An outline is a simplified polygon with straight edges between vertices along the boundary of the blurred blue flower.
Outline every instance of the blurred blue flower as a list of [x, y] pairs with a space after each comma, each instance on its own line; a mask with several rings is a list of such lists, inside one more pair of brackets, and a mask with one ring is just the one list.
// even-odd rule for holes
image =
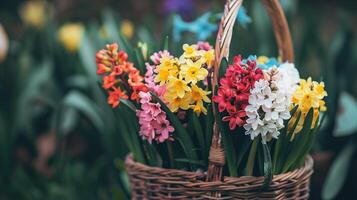
[[[251, 16], [250, 18], [247, 14], [247, 9], [246, 11], [245, 7], [241, 6], [241, 7], [238, 12], [237, 17], [237, 22], [243, 26], [245, 29], [247, 25], [248, 24], [252, 22]], [[220, 20], [222, 16], [222, 13], [216, 15], [217, 19]]]
[[204, 40], [208, 39], [208, 37], [212, 35], [212, 33], [216, 31], [218, 27], [217, 26], [216, 24], [212, 24], [209, 20], [212, 14], [209, 12], [206, 13], [194, 21], [190, 22], [186, 22], [178, 15], [174, 15], [173, 22], [174, 27], [173, 28], [173, 37], [175, 41], [180, 41], [182, 32], [191, 32], [195, 34], [198, 40]]
[[188, 17], [192, 16], [194, 6], [193, 5], [193, 1], [191, 0], [164, 0], [164, 4], [163, 5], [165, 14], [173, 13], [175, 12], [181, 15], [181, 16]]
[[252, 22], [252, 19], [247, 15], [247, 11], [246, 11], [245, 7], [242, 6], [239, 11], [237, 17], [239, 23], [245, 28], [247, 25], [248, 24]]
[[[186, 22], [182, 19], [181, 15], [174, 15], [173, 20], [173, 37], [175, 41], [180, 41], [181, 39], [181, 34], [184, 32], [191, 32], [195, 34], [198, 40], [207, 40], [212, 34], [214, 32], [218, 29], [218, 23], [211, 23], [210, 20], [211, 18], [215, 18], [219, 21], [222, 15], [223, 14], [220, 14], [213, 16], [212, 13], [208, 12], [191, 22]], [[237, 18], [238, 22], [245, 28], [247, 24], [252, 22], [251, 18], [247, 15], [246, 9], [243, 7], [241, 7], [238, 13]], [[170, 6], [174, 5], [178, 6], [180, 3], [175, 0], [170, 1], [168, 0], [165, 2], [170, 2]], [[188, 0], [182, 0], [182, 2], [186, 2]]]

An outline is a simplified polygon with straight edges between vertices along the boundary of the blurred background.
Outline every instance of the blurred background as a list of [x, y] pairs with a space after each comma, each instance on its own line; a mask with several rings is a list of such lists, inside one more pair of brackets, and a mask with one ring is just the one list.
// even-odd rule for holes
[[[205, 40], [214, 45], [217, 26], [224, 4], [222, 0], [39, 0], [0, 0], [0, 199], [129, 199], [130, 195], [123, 163], [128, 150], [120, 134], [120, 127], [114, 112], [106, 102], [106, 96], [99, 87], [95, 63], [95, 52], [108, 43], [116, 42], [132, 56], [137, 58], [134, 64], [141, 65], [152, 52], [162, 48], [166, 40], [173, 52], [180, 51], [183, 43], [193, 43]], [[312, 153], [315, 162], [313, 179], [311, 183], [311, 199], [349, 199], [357, 194], [357, 186], [354, 181], [357, 177], [357, 133], [357, 83], [355, 78], [357, 70], [357, 1], [345, 0], [324, 1], [320, 0], [280, 0], [288, 19], [293, 39], [297, 65], [302, 77], [311, 76], [315, 79], [324, 81], [329, 95], [327, 100], [328, 104], [327, 118]], [[278, 53], [270, 22], [260, 0], [244, 1], [244, 10], [240, 10], [238, 22], [235, 27], [231, 48], [231, 55], [241, 54], [245, 56], [252, 54], [276, 57]]]

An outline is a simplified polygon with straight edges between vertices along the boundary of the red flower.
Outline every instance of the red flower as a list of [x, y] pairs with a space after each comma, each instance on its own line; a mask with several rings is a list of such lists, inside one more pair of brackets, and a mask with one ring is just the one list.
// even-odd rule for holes
[[108, 104], [112, 105], [113, 108], [118, 106], [119, 104], [120, 99], [128, 99], [128, 96], [119, 88], [113, 88], [113, 91], [109, 91], [108, 102]]
[[225, 111], [229, 114], [227, 116], [223, 117], [222, 121], [229, 121], [229, 125], [231, 130], [235, 129], [237, 125], [239, 126], [243, 126], [245, 122], [247, 116], [246, 115], [245, 108], [248, 104], [248, 101], [250, 93], [250, 89], [253, 88], [256, 81], [264, 78], [262, 70], [256, 67], [256, 61], [252, 61], [248, 60], [247, 63], [243, 63], [240, 56], [236, 56], [234, 59], [234, 63], [227, 68], [225, 75], [221, 78], [219, 82], [220, 84], [217, 95], [212, 98], [214, 102], [218, 103], [218, 109], [220, 113]]

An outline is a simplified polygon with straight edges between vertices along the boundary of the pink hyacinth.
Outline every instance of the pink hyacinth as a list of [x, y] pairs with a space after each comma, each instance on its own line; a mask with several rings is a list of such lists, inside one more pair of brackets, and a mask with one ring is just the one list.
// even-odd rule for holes
[[150, 58], [155, 65], [161, 64], [160, 63], [160, 59], [163, 57], [167, 57], [171, 58], [174, 56], [170, 55], [170, 53], [166, 50], [162, 51], [156, 52], [151, 56], [150, 57]]
[[141, 108], [142, 109], [137, 111], [137, 115], [139, 119], [140, 128], [139, 132], [143, 139], [147, 139], [150, 144], [154, 139], [157, 143], [161, 143], [167, 140], [172, 140], [171, 133], [174, 133], [174, 128], [170, 124], [170, 123], [167, 119], [166, 113], [161, 109], [161, 104], [152, 102], [151, 94], [148, 92], [139, 92]]
[[213, 48], [208, 42], [200, 41], [198, 42], [197, 43], [197, 49], [200, 50], [208, 51], [212, 49]]
[[145, 83], [147, 87], [148, 87], [151, 92], [153, 92], [162, 99], [165, 99], [163, 98], [162, 98], [166, 90], [166, 89], [165, 85], [160, 86], [154, 82], [154, 68], [156, 67], [155, 65], [151, 65], [148, 63], [146, 63], [146, 68], [147, 70], [145, 76]]

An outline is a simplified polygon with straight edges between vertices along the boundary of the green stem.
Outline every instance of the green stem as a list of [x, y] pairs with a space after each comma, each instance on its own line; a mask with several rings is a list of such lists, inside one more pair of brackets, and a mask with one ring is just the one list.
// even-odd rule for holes
[[253, 175], [253, 171], [254, 167], [256, 154], [257, 150], [258, 138], [255, 138], [253, 142], [250, 150], [248, 158], [246, 171], [246, 175], [251, 176]]
[[172, 147], [172, 143], [169, 141], [167, 141], [166, 144], [168, 151], [169, 160], [170, 168], [174, 168], [174, 161]]

